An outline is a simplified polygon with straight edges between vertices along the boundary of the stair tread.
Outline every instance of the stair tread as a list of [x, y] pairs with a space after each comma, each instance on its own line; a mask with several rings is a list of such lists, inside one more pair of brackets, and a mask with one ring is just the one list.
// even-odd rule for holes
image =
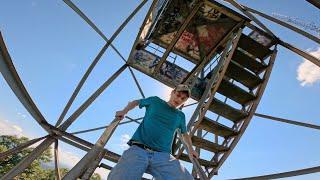
[[218, 89], [218, 92], [227, 97], [230, 99], [231, 99], [240, 104], [244, 105], [249, 102], [255, 99], [255, 96], [252, 94], [246, 91], [234, 84], [228, 81], [224, 78], [221, 82], [221, 83]]
[[256, 57], [260, 59], [264, 59], [267, 55], [271, 54], [271, 50], [261, 44], [244, 34], [242, 34], [239, 40], [238, 45], [241, 49], [243, 49]]
[[214, 134], [224, 137], [228, 137], [237, 135], [238, 133], [232, 129], [224, 125], [212, 120], [207, 117], [204, 117], [199, 126], [199, 128], [203, 129]]
[[247, 115], [247, 113], [245, 112], [232, 107], [230, 105], [226, 104], [219, 100], [215, 98], [213, 98], [213, 100], [210, 106], [209, 105], [209, 110], [230, 120], [234, 122], [237, 122], [242, 119], [246, 117]]
[[223, 146], [216, 143], [211, 142], [207, 140], [200, 138], [196, 136], [194, 136], [193, 135], [192, 140], [193, 145], [206, 150], [217, 153], [218, 152], [224, 152], [228, 150], [228, 148]]
[[[200, 164], [201, 165], [207, 167], [212, 167], [210, 168], [217, 166], [217, 163], [215, 162], [209, 161], [202, 159], [199, 158], [198, 160]], [[179, 159], [184, 161], [191, 162], [188, 156], [189, 155], [184, 154], [181, 154], [180, 158], [179, 156]]]
[[238, 65], [234, 62], [232, 60], [229, 64], [225, 75], [233, 79], [242, 84], [250, 89], [253, 89], [263, 82], [262, 81], [259, 76], [257, 76], [252, 73], [251, 73]]
[[262, 71], [267, 68], [267, 65], [261, 63], [254, 59], [242, 52], [238, 50], [236, 50], [233, 55], [232, 58], [232, 60], [238, 63], [244, 67], [255, 73], [258, 73]]

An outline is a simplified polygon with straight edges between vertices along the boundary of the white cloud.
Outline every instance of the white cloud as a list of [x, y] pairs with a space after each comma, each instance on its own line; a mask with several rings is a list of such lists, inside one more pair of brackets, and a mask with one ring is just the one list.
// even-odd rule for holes
[[[23, 136], [28, 138], [31, 139], [35, 137], [31, 137], [24, 132], [23, 128], [20, 127], [20, 126], [10, 123], [8, 120], [4, 119], [0, 119], [0, 135], [15, 135], [19, 137]], [[60, 145], [58, 150], [59, 156], [60, 167], [65, 167], [71, 169], [81, 158], [76, 155], [72, 152], [67, 151], [62, 148]], [[97, 168], [95, 172], [101, 175], [102, 179], [106, 179], [107, 175], [108, 175], [109, 171], [101, 168]], [[32, 145], [32, 147], [36, 147], [40, 142], [37, 143]], [[53, 163], [48, 164], [48, 165], [53, 167]], [[125, 134], [122, 139], [127, 137]], [[52, 155], [53, 153], [53, 148], [51, 148], [52, 150]], [[20, 116], [21, 114], [20, 112], [20, 114], [18, 113]]]
[[120, 140], [121, 144], [119, 146], [123, 149], [125, 150], [129, 148], [129, 145], [126, 143], [130, 140], [130, 136], [127, 134], [122, 134]]
[[18, 112], [17, 114], [19, 118], [25, 119], [26, 117], [26, 115], [22, 113]]
[[7, 120], [0, 120], [0, 135], [15, 135], [19, 137], [24, 136], [30, 138], [25, 134], [24, 134], [23, 130], [20, 126], [12, 124]]
[[[309, 61], [305, 59], [302, 60], [304, 60], [299, 66], [297, 70], [297, 79], [301, 82], [301, 86], [310, 85], [312, 85], [318, 81], [320, 81], [320, 68]], [[314, 51], [310, 51], [309, 53], [319, 59], [320, 59], [320, 46], [318, 49]]]

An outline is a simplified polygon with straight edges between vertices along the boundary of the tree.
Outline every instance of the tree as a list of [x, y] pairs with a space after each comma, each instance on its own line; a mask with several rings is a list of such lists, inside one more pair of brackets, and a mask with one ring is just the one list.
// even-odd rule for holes
[[[42, 179], [46, 173], [45, 171], [41, 166], [41, 164], [50, 162], [52, 158], [52, 154], [49, 148], [47, 150], [43, 152], [41, 156], [36, 159], [33, 163], [18, 176], [17, 175], [16, 179]], [[18, 153], [9, 156], [4, 159], [0, 162], [0, 177], [1, 177], [21, 161], [24, 157], [30, 153], [30, 152], [34, 149], [29, 147], [24, 149]], [[0, 135], [0, 152], [3, 152], [15, 147], [22, 143], [28, 141], [28, 138], [24, 137], [2, 135], [1, 137]]]
[[[50, 148], [49, 148], [43, 152], [41, 156], [36, 159], [32, 164], [19, 175], [14, 179], [35, 180], [33, 179], [48, 180], [55, 180], [56, 175], [54, 169], [46, 169], [41, 166], [45, 163], [52, 163], [52, 152]], [[24, 149], [18, 153], [11, 155], [0, 161], [0, 178], [16, 165], [27, 155], [35, 148], [29, 147]], [[0, 152], [4, 152], [19, 145], [20, 144], [25, 142], [29, 140], [28, 138], [24, 137], [11, 136], [5, 135], [0, 135]], [[101, 180], [101, 175], [94, 173], [90, 179], [93, 180]], [[59, 168], [62, 178], [70, 169], [64, 168]]]

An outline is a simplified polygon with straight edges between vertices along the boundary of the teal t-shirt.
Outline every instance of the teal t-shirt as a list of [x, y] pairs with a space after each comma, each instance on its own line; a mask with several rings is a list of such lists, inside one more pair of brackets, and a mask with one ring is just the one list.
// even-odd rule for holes
[[173, 137], [175, 130], [179, 128], [182, 134], [186, 132], [185, 114], [182, 111], [169, 106], [166, 101], [163, 100], [156, 96], [152, 96], [144, 99], [139, 100], [139, 108], [145, 107], [146, 109], [145, 115], [142, 122], [139, 126], [131, 139], [131, 140], [140, 142], [144, 144], [149, 147], [162, 152], [166, 152], [171, 153], [171, 148]]

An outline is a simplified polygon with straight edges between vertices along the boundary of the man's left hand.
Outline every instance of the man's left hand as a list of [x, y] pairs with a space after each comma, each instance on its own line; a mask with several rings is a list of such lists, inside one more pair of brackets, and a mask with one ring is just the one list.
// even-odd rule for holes
[[192, 149], [189, 151], [189, 155], [197, 159], [199, 158], [199, 154], [194, 150]]

